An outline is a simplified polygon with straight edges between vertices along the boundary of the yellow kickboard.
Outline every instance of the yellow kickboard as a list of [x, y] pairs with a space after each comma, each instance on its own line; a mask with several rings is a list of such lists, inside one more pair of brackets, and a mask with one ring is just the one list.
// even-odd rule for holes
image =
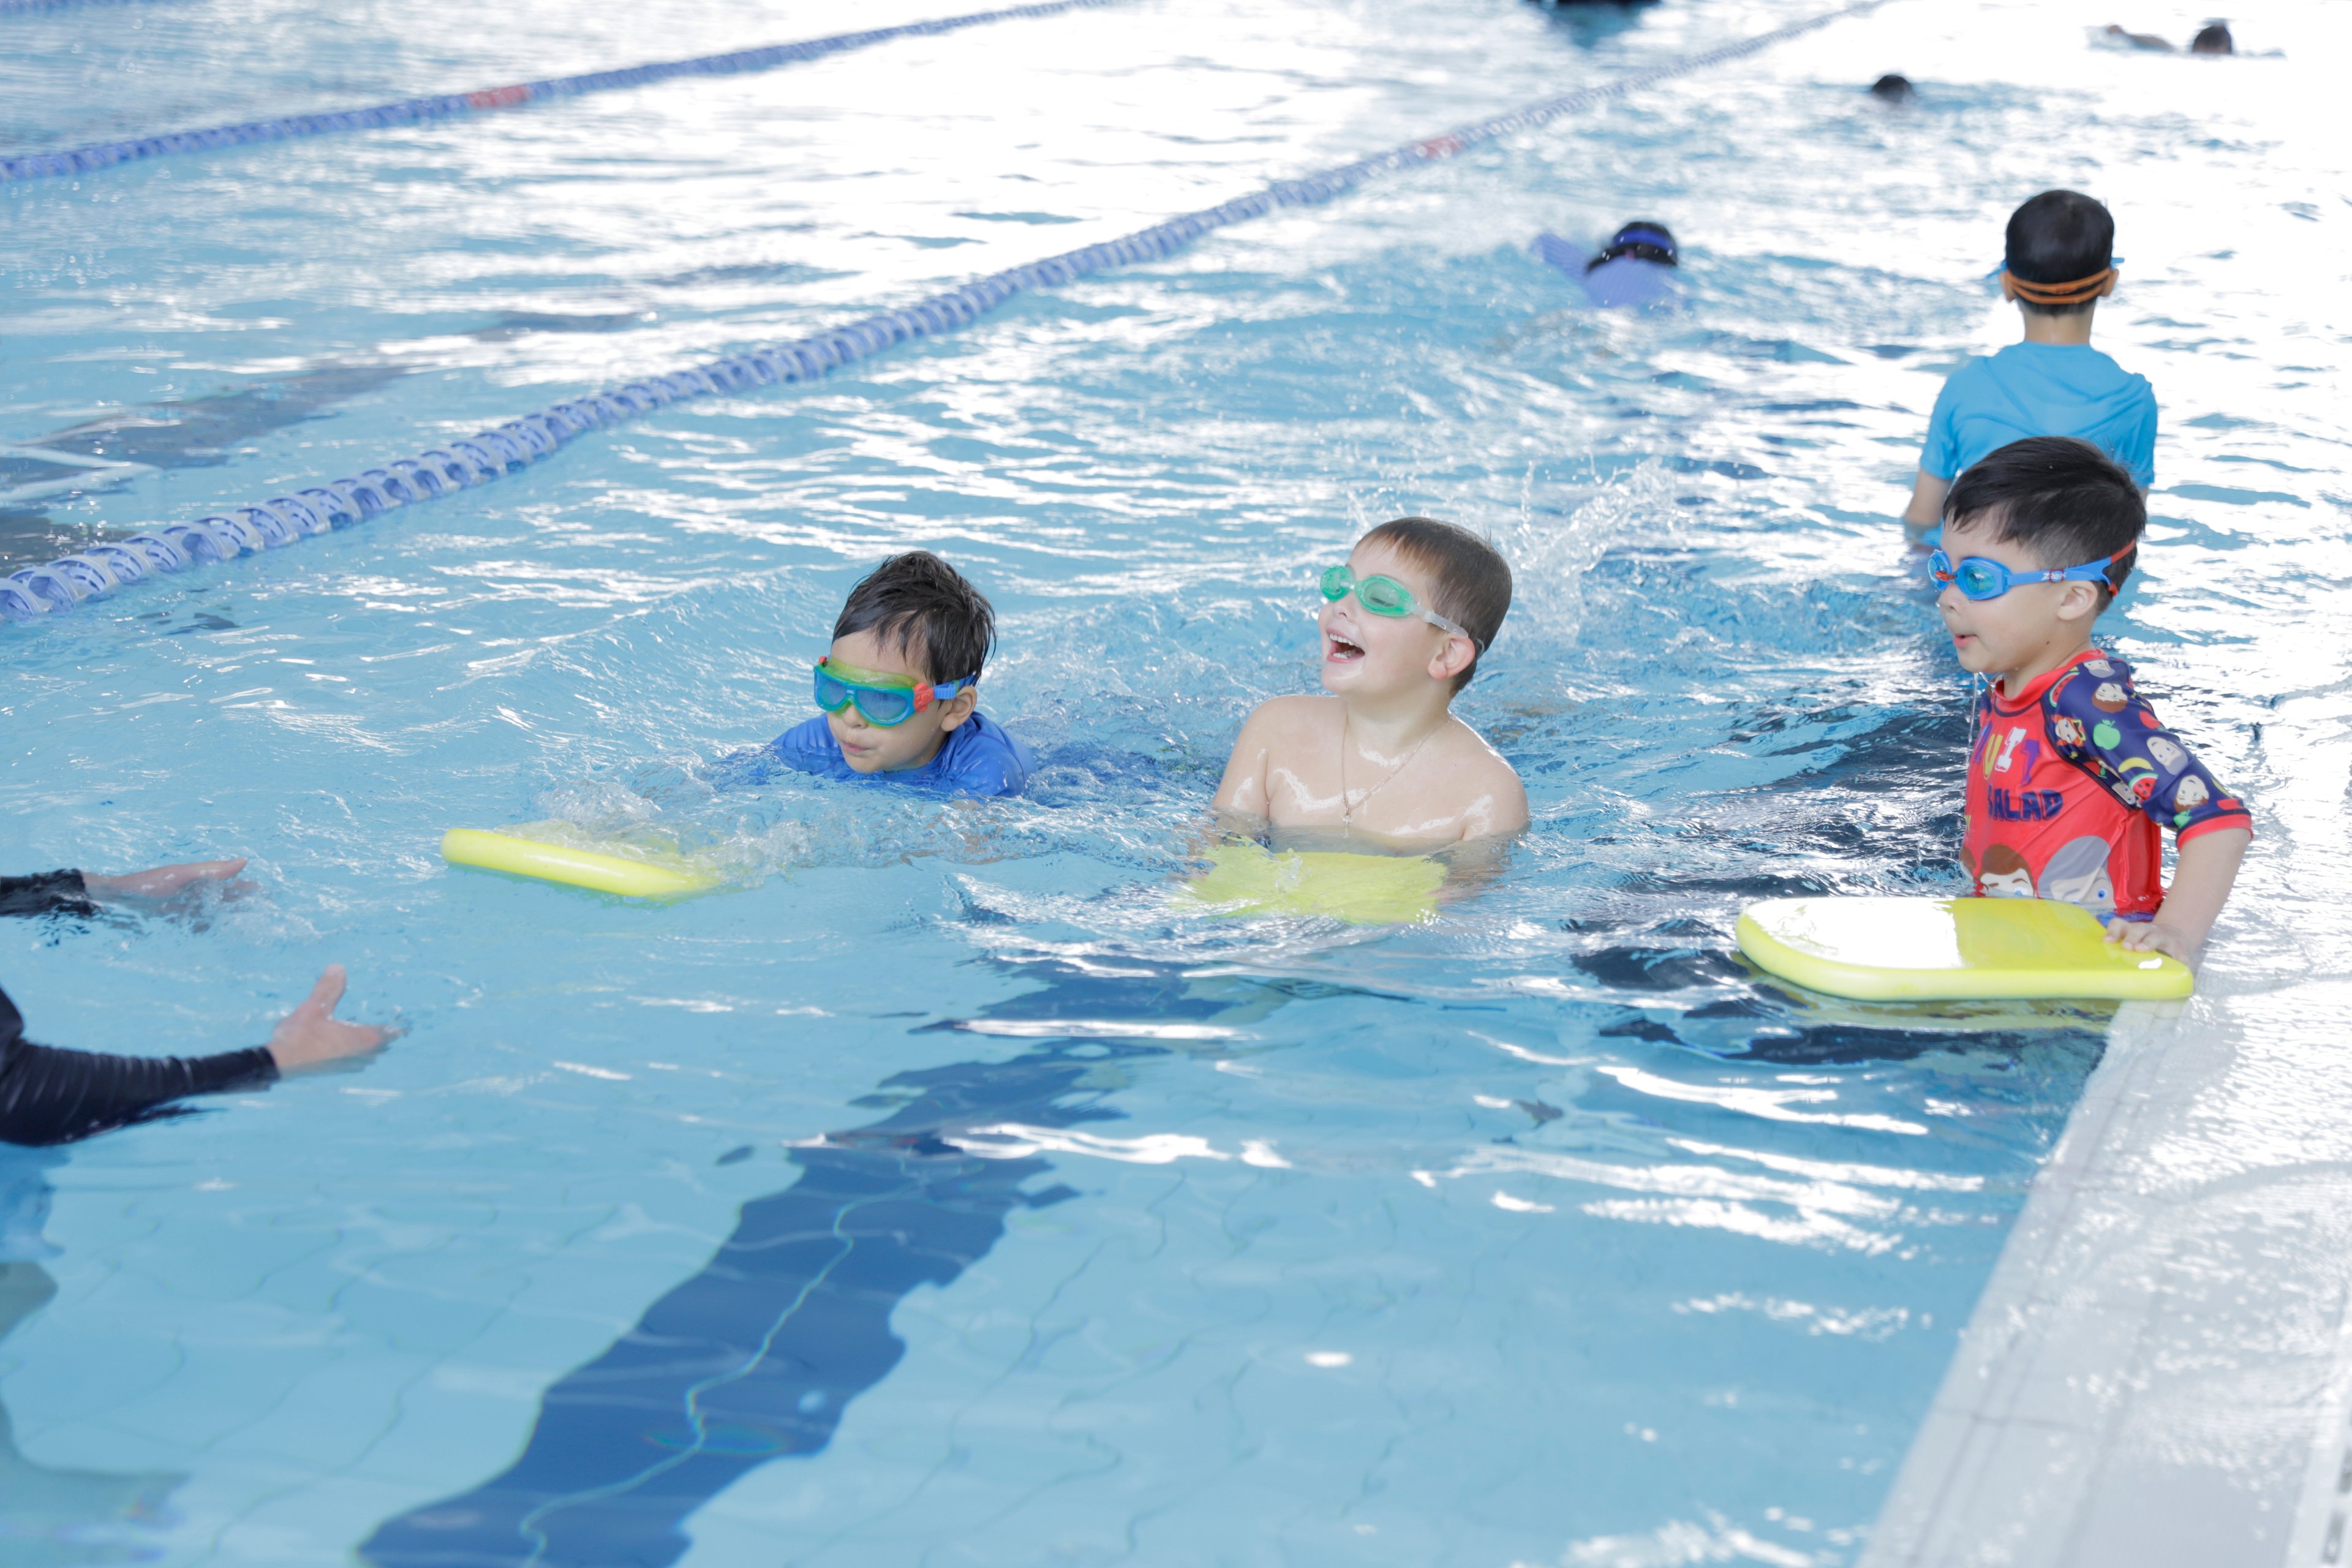
[[2101, 919], [2074, 904], [2035, 899], [1823, 897], [1762, 901], [1743, 910], [1736, 926], [1738, 947], [1753, 963], [1776, 976], [1832, 995], [1871, 1001], [1921, 1001], [2076, 998], [2159, 1001], [2190, 995], [2193, 973], [2177, 960], [2151, 952], [2133, 952], [2105, 940]]
[[568, 885], [619, 896], [651, 899], [672, 899], [706, 891], [720, 884], [718, 875], [680, 857], [606, 854], [557, 842], [502, 833], [460, 828], [446, 831], [440, 847], [446, 862]]
[[1210, 869], [1186, 885], [1179, 899], [1203, 912], [1237, 917], [1295, 916], [1331, 918], [1353, 924], [1423, 923], [1436, 918], [1436, 893], [1445, 879], [1445, 867], [1428, 857], [1397, 857], [1318, 851], [1273, 853], [1253, 843], [1214, 846], [1207, 854]]

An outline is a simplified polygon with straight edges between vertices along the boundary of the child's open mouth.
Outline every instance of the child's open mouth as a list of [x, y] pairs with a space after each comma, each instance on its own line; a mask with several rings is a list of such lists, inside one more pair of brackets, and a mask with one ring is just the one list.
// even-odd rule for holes
[[1336, 634], [1327, 634], [1328, 647], [1327, 659], [1332, 661], [1349, 661], [1361, 658], [1365, 652], [1360, 646]]

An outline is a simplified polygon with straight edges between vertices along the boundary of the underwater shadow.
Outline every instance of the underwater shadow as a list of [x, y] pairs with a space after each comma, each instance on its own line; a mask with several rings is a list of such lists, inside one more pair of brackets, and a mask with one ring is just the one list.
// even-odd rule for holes
[[[0, 1563], [14, 1568], [60, 1568], [143, 1560], [152, 1555], [152, 1545], [137, 1532], [163, 1522], [168, 1497], [188, 1478], [171, 1472], [111, 1472], [44, 1467], [18, 1451], [9, 1414], [0, 1405]], [[66, 1158], [60, 1152], [0, 1146], [0, 1343], [47, 1305], [58, 1292], [56, 1281], [37, 1259], [56, 1253], [40, 1237], [52, 1194], [47, 1173]]]
[[667, 1568], [688, 1549], [684, 1521], [746, 1472], [779, 1458], [816, 1455], [829, 1444], [850, 1401], [883, 1380], [906, 1352], [889, 1322], [897, 1305], [919, 1284], [945, 1288], [996, 1245], [1013, 1211], [1077, 1196], [1068, 1185], [1029, 1186], [1055, 1168], [1042, 1156], [980, 1157], [956, 1142], [1009, 1123], [1063, 1130], [1123, 1117], [1101, 1101], [1121, 1079], [1107, 1065], [1171, 1054], [1173, 1047], [1132, 1038], [1096, 1038], [1087, 1023], [1200, 1021], [1280, 1005], [1287, 992], [1246, 982], [1194, 982], [1173, 971], [1106, 977], [1055, 965], [1021, 966], [1047, 984], [970, 1019], [924, 1026], [919, 1033], [980, 1023], [1072, 1026], [1070, 1037], [1041, 1041], [1009, 1059], [968, 1061], [894, 1075], [857, 1104], [891, 1110], [878, 1120], [791, 1149], [801, 1176], [789, 1189], [744, 1204], [736, 1228], [701, 1271], [661, 1298], [612, 1347], [550, 1386], [522, 1454], [505, 1471], [468, 1492], [407, 1512], [383, 1524], [359, 1550], [376, 1568]]

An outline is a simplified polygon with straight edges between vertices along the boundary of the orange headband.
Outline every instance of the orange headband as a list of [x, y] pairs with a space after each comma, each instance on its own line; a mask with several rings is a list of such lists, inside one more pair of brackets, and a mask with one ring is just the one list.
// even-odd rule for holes
[[2047, 284], [2032, 282], [2018, 278], [2013, 271], [2007, 271], [2009, 285], [2017, 296], [2030, 302], [2042, 305], [2067, 305], [2084, 303], [2095, 297], [2106, 283], [2116, 277], [2116, 268], [2109, 267], [2087, 278], [2065, 283]]

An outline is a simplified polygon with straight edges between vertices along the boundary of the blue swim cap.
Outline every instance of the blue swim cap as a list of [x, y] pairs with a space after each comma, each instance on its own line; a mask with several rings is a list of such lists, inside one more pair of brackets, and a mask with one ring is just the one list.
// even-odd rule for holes
[[1674, 237], [1664, 225], [1647, 221], [1637, 221], [1622, 226], [1603, 250], [1588, 264], [1588, 270], [1612, 260], [1627, 257], [1671, 267], [1678, 265], [1678, 252]]

